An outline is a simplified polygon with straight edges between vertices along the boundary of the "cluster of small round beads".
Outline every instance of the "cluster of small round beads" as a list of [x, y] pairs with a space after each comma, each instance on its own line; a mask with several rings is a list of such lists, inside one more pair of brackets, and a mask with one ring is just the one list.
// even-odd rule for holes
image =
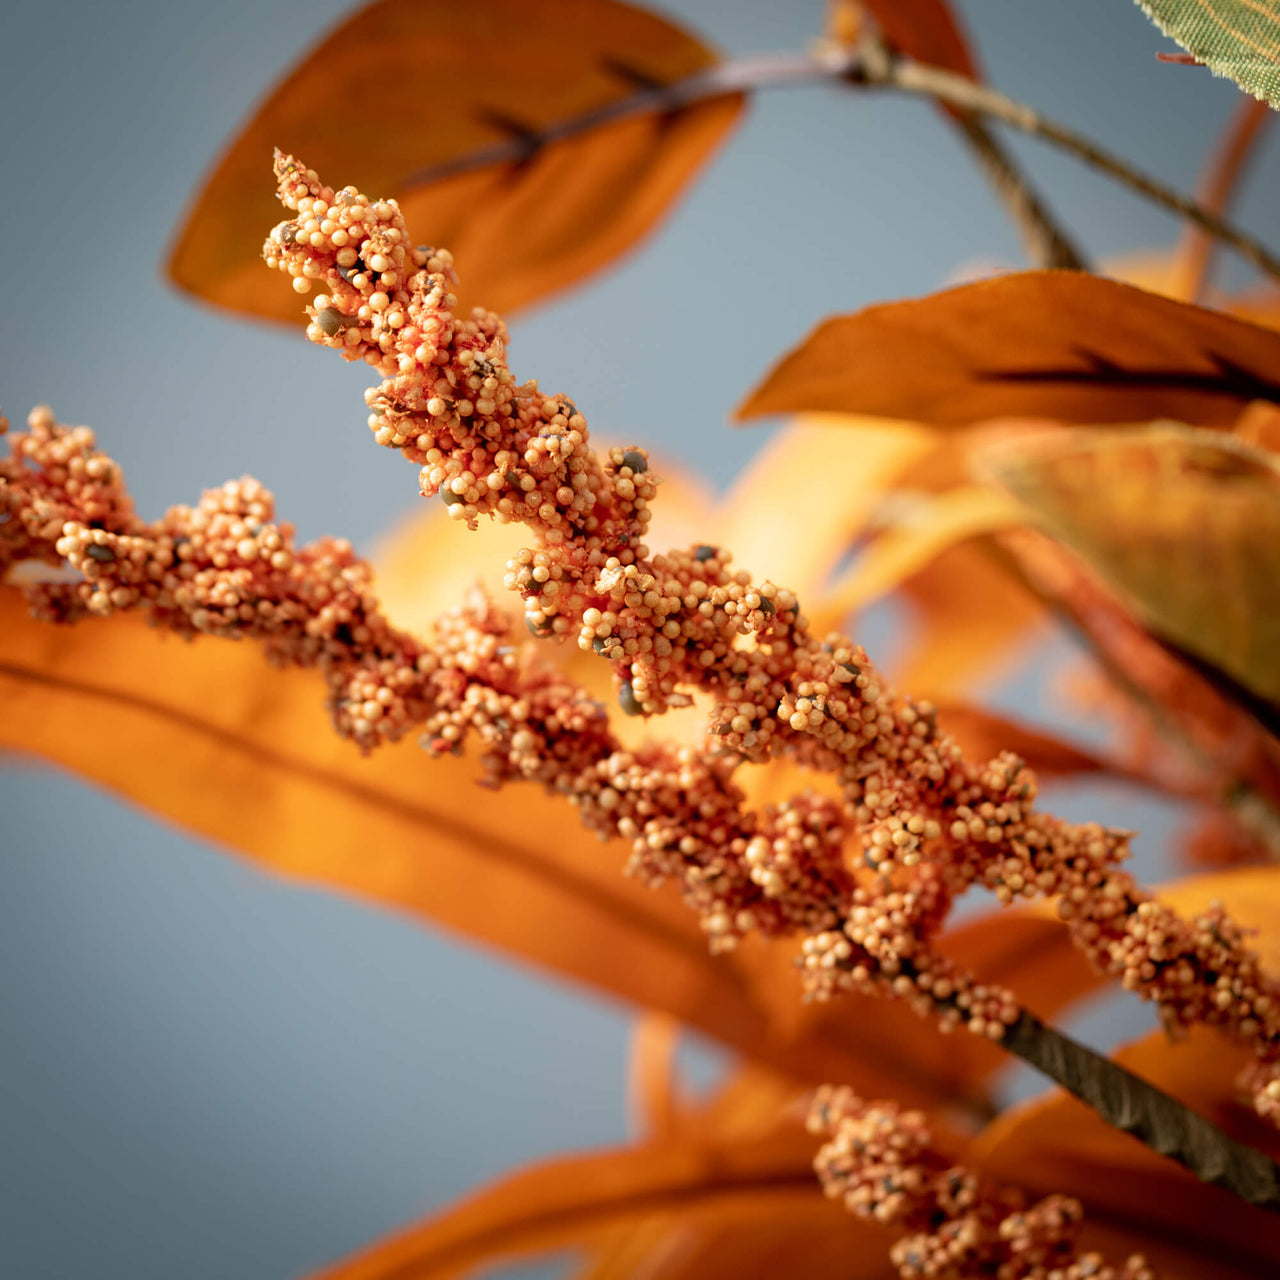
[[840, 1199], [853, 1214], [905, 1232], [890, 1252], [902, 1280], [988, 1276], [1001, 1280], [1152, 1280], [1155, 1275], [1141, 1255], [1130, 1256], [1120, 1268], [1106, 1264], [1098, 1254], [1078, 1252], [1075, 1240], [1083, 1214], [1078, 1200], [1055, 1194], [1030, 1205], [1019, 1191], [991, 1186], [937, 1148], [921, 1112], [900, 1110], [894, 1102], [865, 1102], [848, 1089], [825, 1086], [817, 1092], [808, 1120], [810, 1131], [828, 1137], [814, 1164], [827, 1196]]
[[[586, 418], [571, 401], [516, 382], [507, 367], [505, 327], [487, 311], [456, 317], [451, 260], [445, 251], [412, 246], [396, 203], [324, 186], [314, 172], [278, 154], [279, 197], [294, 217], [273, 230], [263, 254], [311, 298], [310, 338], [374, 366], [385, 380], [367, 395], [375, 438], [416, 462], [424, 494], [441, 496], [450, 517], [474, 525], [481, 515], [526, 524], [535, 543], [508, 562], [506, 585], [521, 598], [528, 632], [570, 643], [610, 664], [622, 713], [655, 716], [702, 693], [712, 702], [707, 737], [695, 748], [660, 742], [628, 752], [612, 733], [607, 708], [515, 641], [504, 613], [477, 596], [422, 638], [392, 629], [371, 594], [369, 568], [339, 539], [297, 548], [289, 525], [275, 522], [271, 496], [251, 479], [231, 483], [149, 525], [135, 517], [118, 470], [85, 429], [60, 427], [39, 410], [0, 470], [0, 569], [21, 558], [69, 565], [82, 579], [27, 588], [37, 611], [53, 620], [138, 607], [172, 631], [259, 638], [273, 659], [321, 669], [337, 729], [366, 749], [417, 728], [429, 752], [461, 752], [468, 737], [478, 740], [489, 785], [532, 779], [570, 799], [590, 829], [631, 842], [630, 872], [652, 883], [677, 882], [718, 950], [751, 932], [804, 934], [801, 972], [812, 999], [855, 988], [905, 998], [921, 1011], [997, 1040], [1020, 1015], [1011, 992], [979, 983], [934, 946], [956, 896], [978, 884], [1004, 900], [1056, 895], [1075, 940], [1101, 968], [1156, 1002], [1171, 1026], [1211, 1021], [1255, 1048], [1260, 1108], [1268, 1111], [1280, 1055], [1280, 1001], [1239, 932], [1217, 911], [1187, 923], [1143, 893], [1123, 869], [1128, 833], [1069, 823], [1036, 810], [1036, 779], [1013, 754], [967, 762], [928, 706], [890, 692], [862, 650], [841, 636], [814, 636], [793, 593], [734, 569], [726, 549], [704, 544], [653, 555], [643, 541], [657, 487], [644, 449], [591, 450]], [[838, 799], [805, 794], [756, 812], [732, 778], [740, 764], [781, 757], [836, 780]]]

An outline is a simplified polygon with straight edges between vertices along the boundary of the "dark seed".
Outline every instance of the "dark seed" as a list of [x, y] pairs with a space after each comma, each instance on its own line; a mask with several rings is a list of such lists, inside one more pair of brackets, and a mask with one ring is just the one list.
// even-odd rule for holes
[[703, 563], [710, 560], [716, 556], [717, 552], [717, 548], [707, 544], [699, 544], [694, 551], [694, 558], [696, 562]]
[[623, 455], [622, 465], [630, 468], [634, 474], [642, 474], [648, 471], [648, 461], [644, 454], [635, 449], [627, 449]]
[[117, 558], [115, 551], [110, 547], [94, 543], [87, 546], [87, 553], [90, 558], [100, 563], [108, 563], [115, 562]]
[[631, 682], [622, 683], [619, 693], [619, 703], [624, 713], [631, 716], [644, 715], [643, 707], [636, 697]]
[[283, 223], [279, 229], [279, 240], [282, 245], [289, 246], [295, 244], [297, 239], [298, 229], [297, 225], [293, 223]]
[[767, 615], [772, 616], [777, 612], [772, 600], [766, 597], [762, 597], [760, 607], [761, 611]]
[[441, 489], [440, 495], [446, 506], [451, 506], [466, 502], [463, 497], [449, 489]]
[[860, 667], [853, 663], [842, 663], [841, 666], [844, 670], [856, 679], [861, 673]]
[[611, 638], [607, 637], [597, 637], [592, 641], [592, 646], [595, 652], [600, 655], [604, 655], [606, 651], [611, 645]]
[[316, 324], [326, 336], [332, 337], [345, 327], [346, 317], [339, 311], [330, 307], [319, 312], [315, 319]]
[[541, 622], [536, 622], [531, 618], [526, 616], [525, 621], [528, 631], [533, 635], [537, 637], [544, 637], [550, 634], [552, 630], [552, 624], [545, 619]]

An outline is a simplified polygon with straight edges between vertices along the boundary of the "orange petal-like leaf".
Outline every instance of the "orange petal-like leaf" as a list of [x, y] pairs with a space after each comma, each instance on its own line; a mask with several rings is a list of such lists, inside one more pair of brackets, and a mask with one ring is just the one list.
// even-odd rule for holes
[[[676, 111], [635, 115], [504, 161], [468, 168], [469, 158], [501, 142], [515, 143], [652, 86], [668, 84], [715, 65], [716, 55], [693, 36], [656, 14], [613, 0], [488, 0], [478, 7], [445, 0], [379, 0], [353, 14], [295, 66], [240, 131], [196, 196], [170, 257], [169, 274], [178, 285], [221, 307], [298, 325], [303, 302], [263, 270], [259, 257], [264, 231], [279, 219], [267, 172], [274, 146], [283, 148], [324, 173], [340, 173], [363, 190], [396, 198], [415, 237], [454, 251], [466, 299], [509, 313], [601, 269], [651, 230], [733, 126], [742, 108], [739, 94], [710, 98]], [[352, 126], [354, 103], [376, 103], [377, 129]]]
[[570, 806], [529, 786], [495, 798], [475, 785], [481, 770], [468, 759], [431, 759], [408, 739], [364, 759], [332, 731], [323, 710], [322, 684], [311, 672], [270, 667], [255, 646], [211, 639], [182, 642], [127, 614], [60, 627], [30, 619], [18, 591], [0, 586], [0, 700], [0, 745], [39, 755], [278, 872], [329, 885], [424, 917], [601, 990], [669, 1014], [800, 1080], [867, 1079], [869, 1090], [897, 1093], [915, 1106], [973, 1097], [975, 1081], [1000, 1060], [975, 1040], [968, 1054], [908, 1010], [869, 1000], [809, 1014], [799, 1000], [792, 941], [750, 940], [731, 956], [712, 957], [696, 918], [672, 892], [654, 891], [623, 875], [621, 849], [602, 845], [580, 827]]
[[796, 348], [779, 361], [738, 410], [740, 420], [775, 413], [820, 412], [875, 415], [955, 428], [999, 417], [1038, 417], [1072, 423], [1131, 423], [1167, 417], [1198, 425], [1226, 427], [1249, 400], [1280, 400], [1280, 334], [1216, 312], [1163, 298], [1115, 281], [1074, 272], [1035, 272], [1004, 275], [951, 289], [924, 298], [883, 304], [824, 321]]
[[972, 52], [954, 13], [945, 0], [862, 0], [863, 7], [874, 16], [888, 44], [894, 49], [918, 61], [976, 79], [981, 78]]
[[1025, 523], [1025, 509], [991, 487], [972, 485], [952, 489], [938, 496], [901, 494], [900, 510], [892, 526], [876, 538], [826, 594], [824, 604], [839, 619], [882, 596], [918, 572], [948, 548], [976, 537], [1000, 531]]
[[1242, 689], [1242, 699], [1267, 723], [1280, 724], [1280, 610], [1277, 606], [1280, 577], [1280, 459], [1230, 436], [1159, 423], [1122, 434], [1086, 431], [1050, 435], [1005, 447], [989, 460], [992, 472], [1020, 498], [1049, 533], [1073, 549], [1155, 634]]
[[[817, 630], [839, 623], [829, 596], [828, 578], [889, 493], [936, 449], [936, 432], [873, 419], [848, 419], [833, 433], [825, 421], [801, 420], [787, 425], [758, 452], [715, 512], [710, 533], [733, 553], [735, 564], [748, 570], [758, 579], [770, 578], [796, 593]], [[805, 494], [803, 505], [790, 501], [790, 493]]]
[[323, 1273], [319, 1280], [446, 1280], [486, 1263], [556, 1248], [594, 1246], [604, 1233], [670, 1216], [678, 1226], [692, 1230], [727, 1217], [748, 1222], [786, 1221], [799, 1212], [814, 1232], [835, 1232], [846, 1252], [844, 1276], [852, 1280], [876, 1280], [894, 1274], [883, 1265], [888, 1237], [853, 1220], [840, 1207], [824, 1201], [815, 1184], [811, 1163], [815, 1143], [800, 1127], [793, 1124], [764, 1137], [728, 1143], [668, 1142], [546, 1162], [508, 1177], [435, 1217]]
[[997, 558], [991, 537], [977, 537], [948, 547], [901, 584], [900, 597], [909, 603], [912, 625], [908, 637], [885, 665], [891, 681], [917, 696], [947, 701], [970, 695], [979, 681], [1008, 671], [1010, 662], [1044, 624], [1045, 609]]
[[679, 1023], [665, 1014], [647, 1011], [637, 1019], [632, 1034], [628, 1091], [633, 1130], [642, 1137], [666, 1138], [670, 1136], [678, 1126], [683, 1108], [676, 1071], [676, 1056], [682, 1030]]
[[1025, 760], [1041, 780], [1101, 773], [1123, 772], [1119, 767], [1094, 754], [1054, 736], [1037, 731], [1022, 723], [969, 704], [948, 702], [938, 705], [939, 726], [958, 741], [966, 756], [974, 760], [990, 759], [1002, 751], [1011, 751]]

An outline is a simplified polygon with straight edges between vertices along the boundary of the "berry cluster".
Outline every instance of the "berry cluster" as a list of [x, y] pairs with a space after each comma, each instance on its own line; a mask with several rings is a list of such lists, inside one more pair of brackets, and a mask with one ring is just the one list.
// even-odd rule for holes
[[920, 1111], [901, 1111], [894, 1102], [865, 1102], [848, 1089], [825, 1087], [818, 1091], [808, 1118], [810, 1131], [829, 1138], [816, 1155], [815, 1167], [827, 1196], [840, 1199], [853, 1214], [905, 1232], [890, 1254], [903, 1280], [982, 1275], [1011, 1280], [1155, 1280], [1142, 1255], [1133, 1255], [1119, 1268], [1104, 1263], [1099, 1254], [1079, 1252], [1074, 1241], [1083, 1215], [1078, 1200], [1054, 1194], [1032, 1204], [1018, 1191], [990, 1185], [938, 1149]]
[[[1170, 1027], [1210, 1022], [1254, 1047], [1258, 1060], [1250, 1082], [1264, 1113], [1280, 1108], [1280, 1002], [1238, 929], [1217, 910], [1186, 922], [1143, 892], [1123, 869], [1129, 835], [1092, 824], [1070, 824], [1036, 809], [1036, 779], [1014, 754], [969, 762], [939, 725], [933, 707], [890, 692], [863, 651], [840, 635], [814, 636], [793, 593], [732, 568], [727, 550], [705, 544], [653, 554], [644, 540], [658, 486], [642, 448], [592, 451], [585, 417], [571, 401], [516, 382], [508, 368], [504, 324], [483, 310], [458, 318], [447, 252], [411, 245], [397, 204], [325, 186], [314, 172], [278, 154], [279, 196], [292, 217], [272, 231], [263, 255], [310, 298], [309, 338], [376, 367], [384, 381], [367, 395], [374, 438], [416, 463], [424, 495], [441, 497], [450, 517], [474, 525], [482, 515], [527, 526], [534, 544], [507, 563], [506, 586], [520, 597], [530, 634], [574, 644], [612, 666], [620, 712], [653, 717], [702, 693], [712, 705], [703, 743], [622, 748], [605, 707], [514, 638], [505, 614], [477, 596], [422, 638], [392, 628], [372, 596], [369, 570], [341, 540], [296, 546], [289, 525], [276, 522], [271, 496], [251, 479], [229, 484], [149, 525], [135, 516], [118, 470], [85, 429], [61, 427], [39, 409], [0, 467], [0, 569], [24, 558], [71, 566], [80, 580], [27, 588], [37, 612], [53, 620], [139, 608], [168, 630], [260, 639], [272, 660], [319, 668], [337, 730], [366, 749], [417, 729], [430, 753], [455, 752], [477, 739], [489, 784], [532, 779], [568, 798], [592, 830], [631, 842], [630, 872], [652, 883], [676, 881], [718, 950], [753, 932], [804, 935], [801, 974], [812, 999], [853, 988], [906, 998], [920, 1011], [997, 1040], [1020, 1015], [1011, 992], [982, 984], [937, 951], [936, 940], [956, 896], [977, 884], [1004, 901], [1054, 895], [1075, 941], [1100, 968], [1157, 1003]], [[753, 811], [732, 776], [740, 764], [783, 757], [835, 781], [838, 798], [806, 793]]]

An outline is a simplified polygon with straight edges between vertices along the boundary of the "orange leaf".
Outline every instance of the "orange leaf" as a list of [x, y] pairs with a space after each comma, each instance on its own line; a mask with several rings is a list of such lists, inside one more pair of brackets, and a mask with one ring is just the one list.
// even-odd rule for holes
[[[749, 1140], [714, 1143], [676, 1141], [551, 1161], [512, 1175], [429, 1220], [329, 1270], [315, 1280], [446, 1280], [484, 1263], [555, 1248], [593, 1246], [604, 1233], [671, 1216], [679, 1226], [696, 1233], [709, 1222], [787, 1223], [800, 1214], [812, 1235], [831, 1233], [839, 1238], [846, 1280], [876, 1280], [894, 1275], [884, 1262], [890, 1237], [855, 1220], [819, 1194], [811, 1165], [815, 1141], [795, 1124]], [[797, 1261], [808, 1275], [802, 1251]]]
[[679, 1124], [682, 1108], [675, 1061], [681, 1033], [681, 1026], [666, 1014], [645, 1011], [636, 1021], [632, 1033], [628, 1092], [634, 1131], [641, 1136], [663, 1138], [673, 1133]]
[[974, 79], [981, 78], [974, 58], [956, 17], [945, 0], [862, 0], [863, 6], [875, 17], [888, 44], [894, 49], [923, 63], [943, 68]]
[[975, 684], [987, 675], [1006, 672], [1010, 661], [1027, 641], [1045, 613], [1039, 603], [996, 559], [990, 537], [978, 537], [948, 547], [901, 585], [901, 594], [910, 604], [913, 624], [909, 637], [886, 664], [887, 673], [894, 684], [919, 696], [948, 701], [973, 693]]
[[[650, 232], [734, 124], [743, 105], [740, 95], [724, 95], [667, 113], [636, 115], [511, 160], [458, 170], [471, 156], [499, 143], [509, 143], [635, 94], [639, 86], [668, 84], [714, 65], [716, 55], [685, 31], [656, 15], [613, 0], [489, 0], [476, 7], [440, 0], [378, 0], [355, 13], [296, 65], [234, 139], [193, 201], [170, 258], [169, 273], [178, 285], [219, 306], [298, 325], [303, 302], [264, 272], [259, 258], [264, 231], [279, 219], [267, 174], [274, 146], [285, 149], [326, 173], [340, 173], [361, 189], [396, 198], [415, 236], [453, 250], [469, 300], [509, 313], [598, 271]], [[360, 102], [376, 102], [377, 128], [352, 127], [346, 116]], [[423, 181], [414, 174], [451, 167], [452, 173]]]
[[1242, 690], [1241, 699], [1266, 723], [1280, 724], [1280, 611], [1276, 608], [1280, 566], [1280, 460], [1228, 436], [1164, 423], [1118, 435], [1107, 432], [1072, 432], [1007, 446], [990, 459], [991, 471], [1023, 501], [1047, 530], [1074, 550], [1154, 633]]
[[824, 603], [836, 618], [842, 618], [888, 592], [932, 562], [942, 551], [978, 536], [1002, 530], [1025, 522], [1025, 513], [1021, 506], [989, 487], [971, 485], [954, 488], [938, 496], [901, 494], [900, 513], [893, 525], [874, 540], [842, 578], [831, 586]]
[[751, 940], [731, 956], [712, 957], [696, 918], [672, 892], [654, 891], [622, 875], [623, 855], [582, 831], [570, 806], [529, 786], [510, 792], [498, 802], [474, 785], [481, 771], [468, 759], [431, 760], [409, 740], [364, 758], [332, 732], [322, 707], [322, 683], [310, 672], [269, 667], [254, 646], [221, 640], [178, 641], [128, 614], [62, 627], [30, 620], [17, 590], [0, 587], [0, 700], [0, 746], [33, 752], [276, 871], [322, 883], [409, 911], [614, 995], [661, 1010], [800, 1080], [857, 1078], [919, 1106], [973, 1097], [975, 1081], [1000, 1060], [984, 1043], [957, 1053], [955, 1043], [906, 1010], [869, 999], [809, 1013], [799, 1000], [792, 941]]
[[[935, 432], [872, 419], [850, 419], [835, 433], [824, 422], [801, 419], [778, 432], [755, 456], [712, 517], [714, 536], [733, 552], [735, 564], [748, 570], [758, 579], [770, 578], [796, 593], [817, 630], [840, 623], [828, 595], [827, 578], [865, 528], [886, 494], [936, 448]], [[789, 499], [792, 492], [805, 494], [803, 506]]]
[[960, 703], [943, 703], [938, 706], [939, 726], [956, 739], [966, 755], [973, 760], [987, 760], [1007, 749], [1022, 757], [1041, 779], [1097, 773], [1122, 773], [1117, 765], [1058, 738], [1037, 731], [1021, 723], [971, 705]]
[[[1061, 1192], [1078, 1197], [1084, 1203], [1087, 1227], [1084, 1240], [1119, 1257], [1126, 1249], [1141, 1250], [1164, 1280], [1249, 1280], [1280, 1273], [1280, 1220], [1224, 1191], [1204, 1185], [1189, 1173], [1102, 1121], [1090, 1108], [1059, 1091], [1002, 1115], [977, 1141], [973, 1157], [991, 1176], [1021, 1185], [1038, 1194]], [[1194, 1107], [1238, 1139], [1277, 1155], [1280, 1149], [1275, 1129], [1232, 1100], [1234, 1075], [1247, 1063], [1247, 1052], [1233, 1048], [1205, 1028], [1195, 1028], [1186, 1041], [1172, 1046], [1160, 1032], [1117, 1053], [1117, 1061]]]
[[1026, 272], [980, 281], [919, 299], [883, 304], [823, 322], [795, 349], [778, 362], [737, 411], [740, 420], [773, 413], [818, 412], [879, 415], [939, 426], [963, 426], [998, 417], [1031, 416], [1077, 423], [1126, 423], [1169, 417], [1199, 425], [1226, 427], [1249, 400], [1280, 400], [1280, 333], [1112, 281], [1075, 272]]

